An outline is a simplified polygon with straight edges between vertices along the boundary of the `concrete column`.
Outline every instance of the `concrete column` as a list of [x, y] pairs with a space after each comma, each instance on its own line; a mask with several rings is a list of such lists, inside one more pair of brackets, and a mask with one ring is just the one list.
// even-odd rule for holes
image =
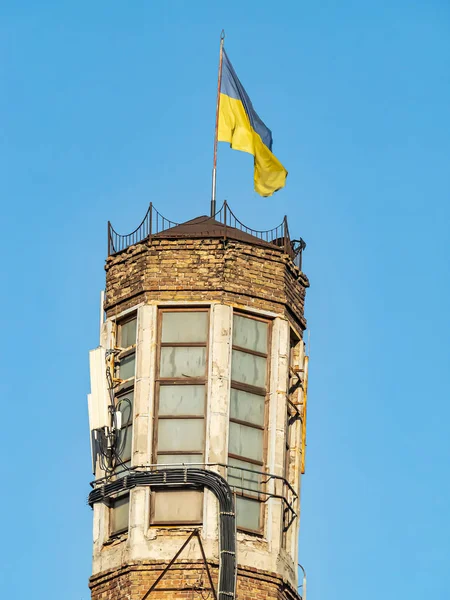
[[[207, 415], [205, 462], [210, 463], [227, 463], [230, 390], [232, 307], [220, 304], [212, 304], [210, 318], [209, 359], [208, 372]], [[218, 516], [217, 499], [209, 492], [205, 490], [203, 537], [216, 540], [218, 536]], [[226, 476], [225, 470], [219, 468], [214, 469]]]
[[150, 492], [149, 488], [136, 488], [130, 492], [130, 517], [128, 539], [130, 558], [138, 560], [144, 556], [148, 555], [148, 536], [150, 504]]
[[[136, 358], [137, 358], [135, 388], [133, 432], [133, 443], [132, 466], [150, 465], [153, 459], [152, 454], [152, 448], [154, 417], [155, 359], [157, 339], [157, 305], [144, 305], [139, 308], [138, 313]], [[145, 488], [137, 488], [130, 493], [130, 513], [129, 536], [128, 542], [131, 556], [138, 559], [147, 554], [150, 502], [150, 490]]]
[[[274, 320], [272, 328], [272, 340], [270, 358], [270, 379], [269, 396], [268, 455], [267, 464], [269, 472], [284, 477], [285, 449], [286, 397], [287, 393], [289, 344], [289, 323], [284, 319], [279, 317]], [[266, 534], [273, 563], [271, 569], [276, 572], [276, 559], [281, 547], [283, 507], [281, 499], [271, 498], [268, 503]], [[269, 485], [270, 492], [281, 494], [283, 490], [281, 482], [272, 479]]]
[[[290, 470], [290, 480], [291, 484], [298, 494], [298, 499], [294, 508], [298, 516], [294, 522], [288, 534], [288, 541], [286, 548], [292, 558], [293, 564], [296, 566], [298, 562], [298, 539], [300, 523], [300, 505], [302, 446], [302, 422], [299, 418], [292, 427], [291, 451], [293, 455], [294, 468]], [[294, 349], [294, 367], [299, 368], [304, 368], [305, 354], [304, 342], [301, 339]], [[293, 399], [297, 404], [303, 403], [305, 401], [303, 389], [299, 387]], [[301, 375], [303, 380], [304, 375], [303, 372]]]
[[132, 466], [146, 465], [151, 464], [151, 449], [153, 430], [155, 366], [156, 338], [156, 326], [157, 310], [156, 306], [144, 305], [139, 308], [138, 313], [136, 358], [137, 362], [136, 367], [135, 392], [134, 397], [133, 443]]

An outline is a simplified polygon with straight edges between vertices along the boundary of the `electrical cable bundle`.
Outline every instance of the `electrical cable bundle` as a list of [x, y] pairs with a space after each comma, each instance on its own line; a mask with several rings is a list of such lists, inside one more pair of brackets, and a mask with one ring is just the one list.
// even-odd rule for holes
[[205, 487], [215, 495], [219, 503], [219, 585], [218, 600], [228, 600], [235, 597], [237, 566], [236, 553], [236, 523], [234, 501], [232, 492], [226, 480], [217, 473], [204, 469], [184, 467], [186, 468], [174, 468], [151, 471], [131, 471], [122, 478], [98, 486], [89, 494], [88, 502], [91, 507], [96, 503], [104, 501], [122, 491], [144, 486], [148, 486], [152, 488], [182, 488], [201, 489]]
[[[128, 398], [121, 398], [116, 401], [114, 390], [116, 386], [114, 383], [109, 362], [108, 361], [110, 354], [114, 356], [120, 351], [116, 350], [111, 350], [106, 353], [106, 377], [108, 384], [108, 388], [110, 399], [109, 409], [110, 417], [110, 427], [100, 428], [95, 431], [95, 451], [99, 459], [100, 470], [104, 471], [107, 478], [117, 475], [117, 467], [119, 466], [128, 471], [129, 467], [125, 464], [121, 458], [125, 449], [129, 432], [127, 425], [131, 424], [132, 416], [132, 401]], [[118, 423], [118, 412], [129, 416], [125, 422]]]

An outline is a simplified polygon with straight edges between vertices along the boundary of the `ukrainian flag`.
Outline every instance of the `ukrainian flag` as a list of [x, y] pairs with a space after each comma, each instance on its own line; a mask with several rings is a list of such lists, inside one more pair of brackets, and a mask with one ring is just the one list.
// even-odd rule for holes
[[223, 50], [223, 62], [219, 104], [218, 141], [228, 142], [233, 149], [251, 153], [254, 157], [254, 186], [256, 192], [265, 197], [270, 196], [285, 185], [287, 171], [272, 152], [272, 133], [259, 117], [254, 109], [249, 97], [238, 78], [229, 60], [225, 50]]

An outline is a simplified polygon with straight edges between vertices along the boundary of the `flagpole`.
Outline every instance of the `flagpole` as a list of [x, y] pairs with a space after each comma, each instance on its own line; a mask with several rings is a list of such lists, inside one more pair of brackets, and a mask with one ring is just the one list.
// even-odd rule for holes
[[211, 211], [211, 218], [216, 214], [216, 182], [217, 160], [218, 131], [220, 100], [220, 92], [222, 76], [223, 54], [223, 50], [225, 35], [225, 33], [223, 29], [220, 36], [220, 54], [219, 58], [218, 81], [217, 93], [216, 112], [215, 134], [214, 141], [214, 153], [212, 177]]

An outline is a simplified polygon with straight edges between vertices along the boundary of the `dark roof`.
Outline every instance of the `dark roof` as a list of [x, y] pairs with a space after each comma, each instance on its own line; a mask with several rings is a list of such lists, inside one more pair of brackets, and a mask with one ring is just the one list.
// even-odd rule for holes
[[234, 227], [227, 226], [211, 217], [204, 215], [167, 229], [159, 233], [151, 235], [154, 238], [164, 238], [168, 239], [177, 238], [224, 238], [233, 239], [267, 247], [282, 246], [281, 239], [278, 244], [276, 240], [264, 240], [256, 236]]

